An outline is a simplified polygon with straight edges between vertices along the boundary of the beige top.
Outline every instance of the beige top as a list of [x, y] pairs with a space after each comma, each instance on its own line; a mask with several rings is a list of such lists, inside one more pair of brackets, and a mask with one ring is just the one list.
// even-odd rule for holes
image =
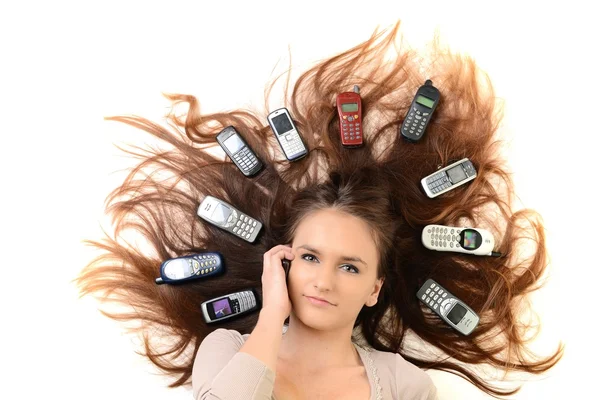
[[[238, 331], [219, 328], [207, 336], [201, 344], [195, 359], [192, 374], [193, 395], [196, 400], [277, 400], [273, 395], [275, 373], [254, 356], [239, 351], [250, 334], [241, 335]], [[369, 400], [437, 400], [437, 391], [429, 375], [397, 354], [363, 347], [355, 344], [366, 371], [371, 391]]]

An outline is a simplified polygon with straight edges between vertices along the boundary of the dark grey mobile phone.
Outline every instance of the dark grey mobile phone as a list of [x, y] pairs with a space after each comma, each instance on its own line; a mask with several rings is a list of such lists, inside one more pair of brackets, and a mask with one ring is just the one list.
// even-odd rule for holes
[[250, 177], [258, 173], [262, 169], [263, 165], [254, 152], [236, 129], [232, 126], [228, 126], [221, 131], [217, 136], [216, 139], [218, 143], [232, 160], [234, 163], [243, 174]]
[[433, 86], [431, 80], [427, 80], [424, 85], [419, 88], [413, 100], [409, 110], [400, 128], [401, 135], [410, 142], [417, 142], [422, 138], [436, 108], [440, 98], [440, 93], [438, 89]]

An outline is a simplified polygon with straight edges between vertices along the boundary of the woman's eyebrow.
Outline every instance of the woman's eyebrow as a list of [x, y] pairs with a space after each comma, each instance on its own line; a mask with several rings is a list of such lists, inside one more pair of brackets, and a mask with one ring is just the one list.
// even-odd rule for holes
[[[367, 263], [358, 257], [354, 256], [342, 256], [340, 259], [344, 261], [349, 261], [358, 262], [363, 264], [368, 267]], [[309, 245], [301, 245], [296, 247], [296, 249], [298, 249], [302, 248], [306, 250], [321, 256], [321, 252], [315, 248]]]

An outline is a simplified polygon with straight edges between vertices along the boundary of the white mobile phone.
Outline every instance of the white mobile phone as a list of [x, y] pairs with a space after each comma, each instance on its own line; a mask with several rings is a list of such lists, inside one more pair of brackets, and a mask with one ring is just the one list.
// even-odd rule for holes
[[494, 252], [495, 241], [493, 236], [489, 231], [479, 228], [468, 228], [454, 227], [439, 225], [428, 225], [423, 228], [422, 235], [422, 242], [425, 247], [431, 250], [454, 252], [484, 256], [497, 256], [499, 253]]
[[197, 214], [206, 221], [239, 237], [251, 243], [253, 243], [262, 227], [261, 223], [255, 219], [248, 216], [243, 213], [224, 201], [207, 195], [201, 203], [198, 209]]
[[428, 279], [425, 283], [419, 290], [417, 294], [418, 299], [425, 304], [449, 325], [464, 335], [469, 335], [479, 323], [479, 317], [474, 311], [458, 298], [450, 293], [440, 285], [432, 279]]
[[448, 166], [429, 175], [421, 180], [423, 188], [428, 197], [432, 198], [436, 197], [476, 178], [477, 173], [472, 163], [467, 157]]
[[204, 318], [207, 323], [213, 323], [239, 316], [249, 313], [259, 308], [259, 304], [253, 289], [237, 292], [211, 299], [201, 304], [202, 313]]
[[304, 157], [308, 152], [294, 123], [289, 112], [286, 108], [281, 108], [271, 112], [268, 116], [268, 121], [286, 157], [290, 161], [295, 161]]

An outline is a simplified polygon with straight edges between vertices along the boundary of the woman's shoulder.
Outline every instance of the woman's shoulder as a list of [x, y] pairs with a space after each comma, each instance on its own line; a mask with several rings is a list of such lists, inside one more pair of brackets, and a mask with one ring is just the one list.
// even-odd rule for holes
[[380, 376], [380, 380], [384, 381], [388, 381], [390, 386], [395, 389], [398, 395], [402, 394], [402, 398], [421, 399], [436, 399], [436, 388], [431, 378], [427, 373], [405, 359], [401, 355], [397, 353], [381, 351], [369, 348], [371, 356]]
[[235, 330], [228, 329], [222, 328], [218, 328], [206, 336], [203, 341], [201, 345], [208, 345], [216, 347], [220, 347], [223, 346], [241, 348], [247, 339], [250, 334], [243, 335], [239, 332]]

